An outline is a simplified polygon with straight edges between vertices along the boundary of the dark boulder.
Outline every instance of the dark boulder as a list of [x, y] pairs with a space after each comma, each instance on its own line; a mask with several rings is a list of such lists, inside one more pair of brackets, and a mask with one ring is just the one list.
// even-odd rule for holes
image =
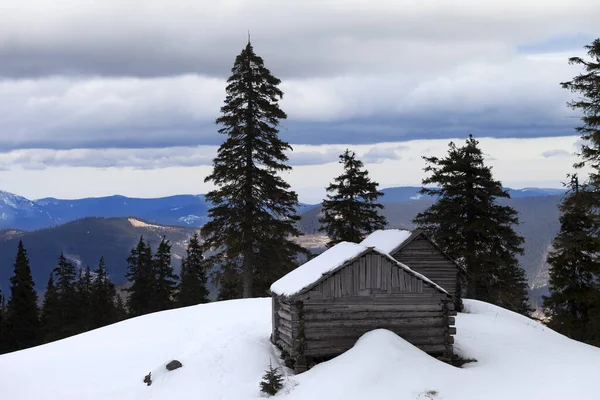
[[179, 368], [182, 367], [182, 363], [180, 361], [176, 360], [173, 360], [167, 364], [166, 367], [167, 370], [171, 371]]

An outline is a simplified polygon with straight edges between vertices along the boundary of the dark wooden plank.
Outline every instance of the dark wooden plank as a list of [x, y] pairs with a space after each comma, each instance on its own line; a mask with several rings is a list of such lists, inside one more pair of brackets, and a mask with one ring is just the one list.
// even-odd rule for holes
[[[356, 340], [366, 333], [374, 330], [370, 327], [361, 327], [357, 328], [333, 329], [321, 329], [323, 330], [307, 329], [305, 335], [307, 343], [317, 340], [329, 341], [337, 339], [351, 339]], [[412, 327], [401, 327], [403, 328], [391, 327], [388, 329], [411, 343], [416, 343], [420, 340], [436, 340], [440, 343], [444, 343], [448, 336], [442, 326], [433, 328]]]
[[363, 320], [329, 321], [321, 320], [305, 321], [305, 329], [342, 328], [346, 328], [366, 326], [370, 327], [374, 329], [378, 327], [394, 327], [417, 326], [432, 326], [447, 326], [447, 325], [443, 318], [434, 318], [420, 317], [418, 318], [398, 319], [394, 320], [388, 319], [379, 319]]
[[309, 313], [344, 313], [365, 312], [422, 312], [420, 311], [434, 312], [443, 311], [442, 305], [438, 303], [420, 304], [388, 304], [370, 303], [356, 304], [348, 304], [310, 303], [305, 303], [304, 309], [305, 311], [305, 315]]
[[310, 312], [306, 313], [304, 317], [305, 321], [324, 320], [353, 320], [376, 319], [405, 319], [419, 317], [430, 317], [443, 318], [445, 315], [441, 309], [438, 309], [434, 311], [415, 311], [411, 310], [407, 311], [357, 311], [353, 310], [343, 311], [334, 311]]

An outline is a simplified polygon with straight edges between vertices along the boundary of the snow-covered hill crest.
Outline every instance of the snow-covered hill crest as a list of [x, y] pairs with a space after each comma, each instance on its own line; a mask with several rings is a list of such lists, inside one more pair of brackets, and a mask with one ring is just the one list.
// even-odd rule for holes
[[[39, 399], [259, 399], [258, 383], [270, 361], [278, 365], [277, 352], [268, 340], [271, 328], [270, 299], [250, 299], [214, 303], [157, 313], [133, 319], [40, 347], [0, 356], [0, 398]], [[482, 302], [465, 300], [467, 313], [457, 315], [456, 351], [462, 356], [479, 360], [458, 369], [432, 358], [389, 331], [377, 330], [365, 334], [350, 351], [303, 374], [286, 378], [286, 388], [276, 397], [297, 400], [320, 399], [369, 400], [373, 399], [414, 400], [541, 400], [592, 399], [598, 396], [596, 376], [600, 366], [600, 350], [568, 339], [531, 320]], [[168, 373], [163, 366], [172, 359], [180, 360], [184, 367]], [[141, 380], [152, 371], [153, 384], [147, 387]]]

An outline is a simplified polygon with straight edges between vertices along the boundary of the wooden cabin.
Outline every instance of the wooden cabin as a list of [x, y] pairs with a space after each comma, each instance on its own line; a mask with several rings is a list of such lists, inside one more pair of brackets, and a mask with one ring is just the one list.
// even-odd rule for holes
[[424, 232], [393, 229], [375, 231], [360, 243], [365, 246], [373, 246], [382, 251], [387, 253], [400, 262], [406, 265], [412, 270], [425, 276], [443, 288], [458, 301], [463, 296], [466, 285], [466, 271], [440, 249], [434, 242], [430, 240]]
[[388, 329], [431, 355], [449, 357], [452, 353], [453, 335], [456, 331], [454, 327], [454, 307], [453, 300], [449, 293], [437, 284], [376, 248], [354, 243], [342, 242], [333, 247], [289, 273], [271, 286], [272, 302], [272, 328], [271, 341], [281, 349], [288, 365], [293, 365], [298, 373], [304, 371], [316, 362], [334, 357], [350, 349], [361, 336], [367, 332], [378, 328]]

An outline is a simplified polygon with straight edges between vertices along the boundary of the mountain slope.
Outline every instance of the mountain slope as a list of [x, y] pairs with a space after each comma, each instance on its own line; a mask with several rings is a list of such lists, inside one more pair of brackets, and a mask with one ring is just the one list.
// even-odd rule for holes
[[[39, 347], [0, 356], [1, 385], [0, 397], [12, 399], [61, 399], [203, 399], [240, 400], [260, 398], [258, 383], [270, 363], [280, 367], [279, 353], [269, 342], [271, 327], [271, 299], [245, 299], [201, 305], [146, 315]], [[364, 335], [351, 350], [300, 375], [294, 376], [288, 369], [284, 388], [277, 398], [295, 400], [366, 400], [375, 399], [416, 400], [524, 400], [597, 399], [596, 375], [600, 365], [600, 349], [570, 340], [527, 318], [482, 302], [465, 300], [466, 313], [459, 313], [456, 319], [455, 351], [464, 358], [475, 358], [477, 362], [466, 364], [464, 368], [456, 368], [430, 357], [391, 332], [377, 329]], [[168, 373], [164, 366], [174, 358], [182, 362], [182, 368]], [[151, 371], [152, 386], [147, 386], [141, 381]]]
[[43, 291], [50, 272], [56, 265], [58, 256], [62, 251], [69, 258], [84, 266], [96, 267], [100, 257], [104, 256], [109, 273], [116, 283], [123, 283], [127, 264], [126, 260], [132, 247], [134, 247], [141, 236], [150, 241], [152, 248], [156, 249], [163, 235], [172, 242], [173, 262], [178, 268], [180, 258], [185, 252], [186, 240], [194, 233], [194, 228], [163, 226], [150, 224], [135, 218], [86, 218], [55, 227], [30, 232], [14, 231], [2, 231], [6, 234], [0, 234], [0, 288], [7, 289], [9, 279], [13, 272], [13, 266], [18, 240], [22, 239], [29, 255], [32, 272], [37, 291]]
[[205, 223], [208, 207], [203, 195], [177, 195], [168, 197], [147, 199], [137, 198], [130, 198], [123, 196], [114, 196], [95, 198], [88, 198], [73, 200], [63, 200], [51, 198], [46, 198], [35, 201], [51, 215], [59, 221], [66, 222], [87, 217], [123, 217], [132, 215], [156, 223], [168, 225], [187, 225], [198, 226]]
[[25, 230], [29, 230], [47, 226], [51, 226], [56, 224], [56, 219], [50, 215], [44, 207], [32, 201], [20, 196], [8, 192], [0, 191], [0, 228], [13, 228]]

